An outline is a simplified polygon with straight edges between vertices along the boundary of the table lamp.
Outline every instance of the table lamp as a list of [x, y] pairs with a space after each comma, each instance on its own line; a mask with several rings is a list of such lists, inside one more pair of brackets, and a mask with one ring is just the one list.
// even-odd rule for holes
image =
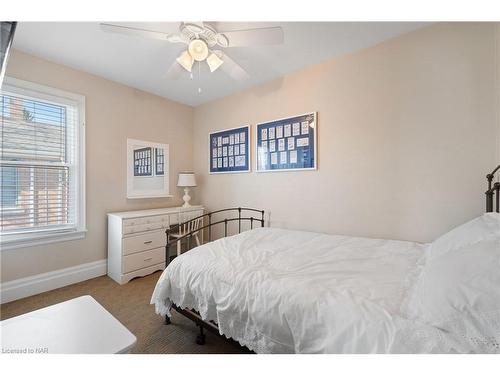
[[195, 187], [196, 185], [196, 181], [194, 173], [190, 172], [183, 172], [179, 173], [177, 186], [179, 187], [183, 187], [184, 189], [184, 195], [183, 197], [184, 203], [182, 207], [186, 208], [191, 206], [189, 202], [191, 198], [189, 195], [189, 188], [191, 187]]

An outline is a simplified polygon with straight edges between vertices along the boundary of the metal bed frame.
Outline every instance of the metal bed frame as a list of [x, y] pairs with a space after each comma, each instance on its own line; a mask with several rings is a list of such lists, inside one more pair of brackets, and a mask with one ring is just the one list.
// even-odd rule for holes
[[[251, 208], [236, 207], [238, 208], [231, 208], [214, 211], [175, 225], [166, 230], [167, 239], [166, 250], [166, 267], [168, 266], [169, 260], [169, 247], [184, 239], [188, 239], [188, 248], [190, 248], [191, 237], [200, 231], [208, 229], [208, 242], [212, 242], [212, 227], [216, 225], [224, 225], [224, 237], [227, 237], [228, 231], [228, 223], [234, 221], [238, 221], [238, 233], [241, 233], [241, 221], [250, 221], [250, 228], [253, 229], [254, 223], [260, 223], [260, 227], [264, 227], [264, 211]], [[199, 328], [199, 333], [196, 339], [197, 344], [203, 345], [205, 342], [205, 337], [204, 328], [218, 335], [220, 335], [216, 322], [210, 321], [211, 322], [204, 321], [198, 313], [192, 309], [183, 309], [173, 304], [172, 307], [178, 312], [193, 321]], [[490, 173], [486, 176], [488, 187], [486, 193], [486, 212], [500, 212], [500, 182], [492, 183], [496, 173], [500, 171], [500, 164]], [[181, 226], [201, 218], [208, 218], [208, 224], [201, 227], [173, 240], [170, 240], [170, 234], [174, 233], [179, 230]], [[212, 216], [219, 213], [226, 212], [234, 212], [238, 212], [238, 218], [228, 218], [218, 221], [212, 222]], [[260, 219], [252, 216], [243, 217], [242, 212], [260, 213]], [[233, 339], [224, 337], [225, 340], [241, 347], [246, 351], [251, 352], [248, 348], [243, 347]], [[170, 319], [167, 315], [165, 318], [165, 324], [172, 324]]]
[[[260, 227], [264, 227], [264, 210], [260, 210], [252, 208], [238, 207], [236, 208], [228, 208], [210, 212], [196, 217], [181, 223], [175, 224], [166, 230], [167, 242], [165, 248], [166, 254], [165, 267], [167, 267], [170, 261], [170, 247], [187, 238], [189, 250], [191, 243], [191, 238], [199, 232], [208, 229], [208, 242], [212, 242], [212, 227], [218, 225], [224, 225], [224, 237], [228, 236], [228, 223], [238, 221], [238, 233], [241, 233], [241, 225], [242, 221], [250, 222], [250, 229], [254, 229], [254, 224], [260, 224]], [[204, 345], [206, 336], [205, 337], [204, 329], [220, 335], [216, 322], [212, 321], [208, 322], [202, 319], [198, 312], [192, 309], [183, 309], [173, 304], [172, 307], [178, 312], [193, 321], [199, 328], [199, 333], [196, 339], [196, 344]], [[182, 225], [187, 225], [202, 218], [208, 218], [208, 224], [198, 228], [182, 236], [171, 240], [170, 235], [179, 231]], [[220, 213], [237, 212], [239, 217], [231, 218], [227, 218], [212, 222], [212, 216]], [[225, 340], [244, 349], [249, 352], [252, 352], [241, 345], [233, 339], [224, 337]], [[242, 216], [242, 214], [247, 212], [260, 214], [260, 218], [252, 216]], [[165, 324], [171, 324], [170, 318], [165, 315]]]
[[493, 185], [492, 183], [495, 173], [500, 170], [500, 165], [498, 165], [491, 173], [486, 176], [488, 183], [488, 190], [485, 192], [486, 196], [486, 212], [494, 212], [494, 200], [496, 203], [496, 207], [495, 211], [500, 213], [500, 182], [495, 182]]

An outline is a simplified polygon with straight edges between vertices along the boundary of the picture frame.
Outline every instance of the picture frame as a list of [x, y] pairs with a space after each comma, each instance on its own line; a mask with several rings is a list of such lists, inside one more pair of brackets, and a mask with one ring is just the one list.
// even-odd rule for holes
[[142, 147], [144, 148], [135, 149], [133, 150], [134, 160], [134, 177], [147, 177], [153, 175], [152, 162], [153, 161], [152, 154], [152, 147]]
[[227, 129], [209, 133], [208, 138], [208, 164], [209, 174], [232, 173], [247, 173], [251, 171], [251, 150], [250, 145], [251, 129], [250, 125]]
[[163, 148], [155, 148], [154, 155], [155, 163], [154, 161], [155, 167], [155, 175], [158, 176], [163, 176], [165, 172], [165, 153]]
[[256, 124], [255, 135], [255, 158], [256, 172], [294, 171], [317, 170], [317, 147], [318, 141], [317, 116], [317, 112], [310, 112], [304, 114], [273, 120]]
[[[133, 139], [127, 139], [127, 147], [126, 154], [127, 161], [126, 165], [127, 171], [127, 199], [157, 198], [168, 197], [172, 197], [169, 192], [169, 145], [165, 144]], [[161, 155], [161, 158], [156, 157]]]

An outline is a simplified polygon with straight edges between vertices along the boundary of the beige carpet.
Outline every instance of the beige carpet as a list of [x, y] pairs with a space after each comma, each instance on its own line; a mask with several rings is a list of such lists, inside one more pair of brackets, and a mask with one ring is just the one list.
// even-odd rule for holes
[[134, 334], [137, 338], [137, 343], [131, 353], [245, 353], [243, 349], [228, 343], [218, 336], [207, 331], [205, 345], [197, 345], [194, 341], [199, 331], [193, 322], [174, 311], [171, 325], [164, 325], [161, 317], [155, 314], [153, 305], [149, 304], [151, 295], [157, 280], [162, 273], [158, 272], [146, 277], [136, 279], [122, 286], [106, 276], [100, 277], [30, 297], [4, 304], [0, 306], [0, 316], [2, 320], [83, 295], [91, 295]]

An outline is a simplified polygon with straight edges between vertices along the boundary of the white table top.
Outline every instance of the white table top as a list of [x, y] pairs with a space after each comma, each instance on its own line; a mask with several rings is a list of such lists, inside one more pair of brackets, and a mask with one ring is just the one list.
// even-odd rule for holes
[[191, 206], [186, 208], [182, 207], [172, 207], [152, 209], [141, 210], [131, 211], [117, 212], [107, 213], [111, 216], [115, 216], [119, 217], [123, 219], [150, 216], [176, 213], [193, 211], [203, 209], [203, 206], [197, 205], [195, 206]]
[[0, 321], [0, 333], [2, 353], [14, 353], [20, 350], [23, 353], [97, 354], [126, 353], [134, 346], [137, 340], [135, 336], [93, 298], [87, 295], [73, 299], [12, 318]]

